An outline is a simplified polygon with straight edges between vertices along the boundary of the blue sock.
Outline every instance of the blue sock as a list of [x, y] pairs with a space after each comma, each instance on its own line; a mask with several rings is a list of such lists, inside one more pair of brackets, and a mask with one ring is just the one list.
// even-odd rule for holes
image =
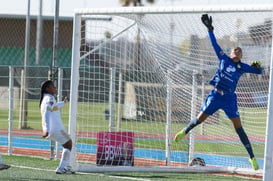
[[192, 119], [188, 125], [186, 126], [185, 130], [186, 134], [192, 129], [199, 124], [200, 124], [200, 123], [197, 118], [193, 118], [195, 119]]
[[252, 147], [246, 134], [243, 128], [244, 127], [239, 127], [241, 128], [236, 129], [236, 131], [240, 139], [248, 153], [250, 157], [251, 158], [255, 157], [254, 156], [253, 152]]

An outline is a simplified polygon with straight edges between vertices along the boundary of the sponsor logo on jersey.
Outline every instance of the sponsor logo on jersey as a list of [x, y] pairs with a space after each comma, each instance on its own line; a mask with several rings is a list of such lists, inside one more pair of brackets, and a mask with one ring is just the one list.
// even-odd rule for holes
[[235, 72], [236, 70], [236, 68], [234, 66], [230, 65], [226, 68], [227, 73], [228, 72]]
[[58, 106], [54, 106], [53, 108], [47, 107], [47, 111], [48, 110], [52, 112], [57, 111], [59, 110]]

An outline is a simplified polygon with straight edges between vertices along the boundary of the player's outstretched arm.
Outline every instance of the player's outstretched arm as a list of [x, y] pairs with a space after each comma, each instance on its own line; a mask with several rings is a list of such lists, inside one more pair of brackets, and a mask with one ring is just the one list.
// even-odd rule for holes
[[212, 17], [207, 14], [203, 14], [201, 18], [203, 24], [207, 27], [210, 40], [210, 41], [217, 56], [219, 60], [224, 59], [222, 58], [227, 56], [223, 51], [222, 49], [218, 44], [216, 40], [215, 36], [213, 32], [214, 28], [212, 25]]
[[201, 18], [202, 21], [205, 26], [207, 27], [209, 32], [213, 31], [214, 29], [214, 27], [212, 25], [212, 17], [210, 16], [207, 15], [209, 14], [203, 14]]

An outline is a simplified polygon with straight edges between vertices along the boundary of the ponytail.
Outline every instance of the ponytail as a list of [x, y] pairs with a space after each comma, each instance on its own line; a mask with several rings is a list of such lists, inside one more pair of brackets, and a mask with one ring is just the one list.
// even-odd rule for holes
[[48, 93], [46, 92], [46, 88], [47, 88], [54, 83], [52, 82], [54, 81], [48, 80], [46, 81], [44, 81], [41, 86], [40, 101], [39, 106], [40, 108], [44, 95], [44, 93]]

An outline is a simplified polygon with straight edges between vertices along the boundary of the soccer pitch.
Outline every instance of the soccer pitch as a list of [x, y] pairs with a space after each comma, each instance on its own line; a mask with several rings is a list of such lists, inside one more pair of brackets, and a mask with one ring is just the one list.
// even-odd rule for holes
[[[27, 130], [23, 130], [25, 134], [20, 134], [18, 129], [16, 135], [13, 139], [13, 146], [19, 148], [50, 150], [48, 140], [41, 139], [38, 132], [41, 131], [40, 124], [40, 113], [37, 111], [33, 111], [29, 116], [29, 123], [31, 135], [26, 133]], [[239, 153], [234, 154], [231, 150], [235, 148], [228, 146], [229, 142], [223, 142], [220, 140], [206, 140], [204, 135], [201, 137], [196, 137], [195, 150], [200, 153], [211, 153], [215, 152], [220, 153], [223, 155], [233, 154], [234, 158], [229, 159], [231, 163], [235, 160], [242, 160], [242, 163], [248, 163], [247, 158], [245, 158], [245, 151], [241, 145], [240, 149], [243, 150]], [[165, 139], [154, 137], [149, 138], [135, 138], [135, 156], [137, 159], [138, 153], [150, 155], [149, 160], [155, 156], [159, 159], [165, 161]], [[83, 131], [90, 131], [90, 133], [96, 133], [97, 132], [95, 128], [103, 128], [107, 130], [108, 122], [103, 120], [103, 108], [106, 105], [102, 103], [96, 103], [93, 111], [89, 119], [92, 120], [93, 129], [85, 130], [85, 127], [78, 128]], [[165, 128], [163, 122], [143, 122], [140, 127], [138, 121], [123, 120], [123, 128], [127, 130], [127, 126], [131, 124], [135, 129], [136, 132], [144, 132], [148, 133], [153, 132], [154, 127], [161, 128], [155, 130], [159, 133], [163, 133]], [[86, 152], [95, 155], [96, 153], [96, 137], [92, 134], [88, 138], [79, 136], [77, 140], [78, 147], [83, 144]], [[187, 150], [188, 140], [183, 140], [183, 144], [173, 143], [173, 150], [178, 151], [173, 161], [180, 162], [187, 162], [186, 158]], [[256, 141], [252, 142], [257, 158], [263, 158], [264, 149], [263, 142]], [[223, 128], [222, 132], [228, 129], [232, 132], [233, 130], [232, 126], [224, 117], [224, 115], [220, 114], [221, 121], [217, 124], [223, 125], [218, 128]], [[63, 118], [65, 126], [68, 127], [68, 117], [69, 109], [68, 105], [63, 108]], [[218, 165], [217, 159], [208, 159], [207, 164]], [[184, 123], [175, 123], [172, 132], [176, 131], [177, 127], [182, 127]], [[38, 101], [29, 102], [29, 107], [37, 107]], [[7, 128], [8, 126], [7, 122], [3, 120], [0, 124], [2, 128]], [[4, 136], [0, 141], [7, 145], [7, 137]], [[15, 118], [13, 126], [16, 130], [18, 120]], [[211, 155], [204, 154], [198, 156], [206, 158]], [[208, 130], [214, 135], [215, 129]], [[157, 150], [163, 150], [160, 154], [162, 157], [159, 158], [159, 153]], [[147, 145], [149, 145], [149, 151], [154, 151], [148, 154]], [[259, 159], [261, 168], [263, 165], [261, 159]], [[2, 111], [2, 115], [7, 115], [7, 112]], [[244, 118], [244, 115], [242, 115], [243, 120], [247, 120], [250, 118]], [[226, 166], [230, 166], [229, 162], [225, 162]], [[246, 130], [250, 124], [246, 124]], [[85, 126], [80, 124], [77, 126]], [[263, 112], [265, 110], [259, 110]], [[235, 140], [234, 143], [238, 143]], [[20, 154], [19, 152], [14, 154]], [[257, 119], [253, 117], [252, 119]]]
[[257, 180], [262, 180], [258, 178], [249, 178], [243, 177], [236, 175], [230, 175], [208, 174], [190, 174], [160, 173], [113, 173], [109, 172], [105, 173], [77, 173], [73, 175], [55, 175], [55, 169], [59, 163], [59, 161], [53, 160], [47, 160], [39, 158], [28, 157], [22, 156], [9, 156], [3, 155], [3, 159], [4, 163], [12, 165], [10, 169], [0, 171], [0, 180], [18, 180], [22, 181], [24, 180], [47, 181], [69, 181], [76, 180], [78, 181], [95, 180], [111, 181], [118, 180], [124, 180], [151, 181], [157, 180], [164, 181], [187, 180], [199, 180], [206, 181], [210, 180], [225, 181], [233, 181], [238, 180], [242, 181]]

